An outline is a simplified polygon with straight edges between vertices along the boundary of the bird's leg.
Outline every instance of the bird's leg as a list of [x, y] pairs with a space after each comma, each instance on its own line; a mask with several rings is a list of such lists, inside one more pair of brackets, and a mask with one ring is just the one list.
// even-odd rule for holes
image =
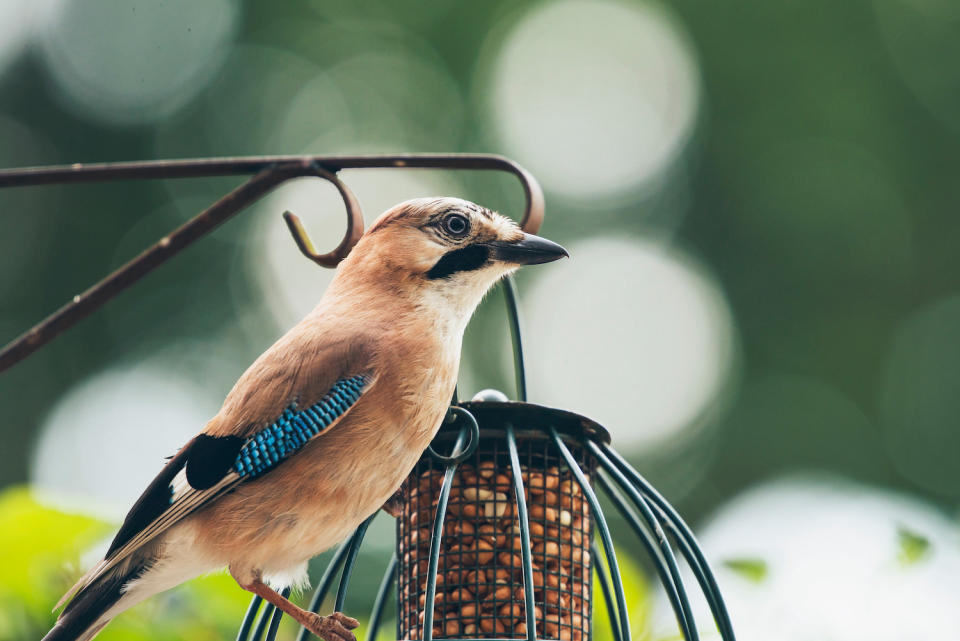
[[384, 504], [381, 509], [394, 518], [399, 518], [402, 513], [402, 507], [403, 501], [402, 490], [398, 489]]
[[293, 618], [297, 622], [315, 635], [327, 641], [356, 641], [356, 636], [350, 631], [360, 626], [358, 621], [339, 612], [335, 612], [328, 616], [323, 616], [301, 609], [278, 593], [263, 582], [258, 574], [253, 575], [252, 580], [244, 581], [231, 570], [231, 574], [240, 586], [245, 590], [259, 596]]

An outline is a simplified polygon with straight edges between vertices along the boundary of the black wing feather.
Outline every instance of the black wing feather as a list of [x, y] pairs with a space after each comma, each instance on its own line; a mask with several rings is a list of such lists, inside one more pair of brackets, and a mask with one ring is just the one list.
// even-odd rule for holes
[[234, 463], [240, 450], [244, 444], [244, 440], [239, 437], [230, 435], [218, 437], [200, 433], [194, 440], [186, 461], [186, 477], [190, 486], [197, 490], [209, 489], [221, 481]]
[[128, 513], [122, 525], [110, 546], [106, 555], [108, 557], [148, 525], [170, 506], [171, 484], [175, 476], [186, 464], [191, 449], [196, 439], [195, 438], [182, 447], [176, 455], [171, 458], [139, 498]]

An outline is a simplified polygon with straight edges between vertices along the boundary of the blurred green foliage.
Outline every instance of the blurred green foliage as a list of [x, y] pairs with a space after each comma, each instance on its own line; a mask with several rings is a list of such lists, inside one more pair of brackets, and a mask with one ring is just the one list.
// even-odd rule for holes
[[[3, 551], [3, 562], [0, 566], [0, 640], [39, 639], [52, 627], [57, 618], [51, 608], [83, 572], [79, 559], [97, 543], [113, 533], [115, 526], [83, 515], [69, 514], [46, 507], [35, 499], [27, 487], [13, 487], [0, 494], [0, 547]], [[225, 573], [200, 578], [138, 606], [106, 628], [97, 638], [105, 641], [127, 639], [223, 639], [235, 634], [239, 618], [250, 598]]]
[[0, 633], [0, 637], [7, 638], [14, 636], [31, 637], [45, 632], [52, 620], [51, 607], [58, 597], [51, 601], [51, 596], [62, 593], [70, 584], [70, 561], [75, 572], [78, 552], [108, 534], [107, 525], [84, 515], [68, 515], [41, 506], [35, 502], [27, 487], [10, 488], [0, 495], [0, 549], [4, 549], [4, 561], [0, 568], [0, 601], [6, 605], [0, 613], [0, 625], [6, 632]]

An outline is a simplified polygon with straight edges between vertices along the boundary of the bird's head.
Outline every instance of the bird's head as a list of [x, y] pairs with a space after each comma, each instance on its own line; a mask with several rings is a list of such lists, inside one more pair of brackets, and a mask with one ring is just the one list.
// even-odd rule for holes
[[509, 218], [465, 200], [448, 197], [416, 199], [404, 202], [383, 213], [369, 228], [340, 268], [343, 272], [356, 271], [377, 278], [390, 287], [430, 301], [443, 300], [469, 315], [489, 288], [500, 278], [524, 265], [550, 262], [569, 255], [563, 247], [546, 239], [524, 232]]

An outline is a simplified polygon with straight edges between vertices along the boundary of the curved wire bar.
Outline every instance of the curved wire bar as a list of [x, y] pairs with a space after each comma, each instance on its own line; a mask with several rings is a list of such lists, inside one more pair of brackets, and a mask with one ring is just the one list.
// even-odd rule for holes
[[[327, 566], [313, 594], [308, 610], [312, 612], [316, 613], [324, 600], [332, 585], [335, 576], [344, 562], [349, 551], [354, 536], [352, 536], [340, 546], [334, 554]], [[297, 641], [306, 641], [310, 633], [307, 629], [302, 628], [297, 635]]]
[[334, 611], [338, 612], [343, 610], [346, 597], [347, 588], [355, 565], [357, 556], [364, 537], [370, 524], [379, 512], [375, 512], [360, 524], [351, 538], [349, 550], [345, 562], [337, 592], [335, 602]]
[[527, 393], [524, 358], [521, 335], [521, 325], [518, 301], [518, 292], [515, 280], [512, 275], [508, 275], [503, 281], [503, 288], [508, 317], [510, 322], [511, 345], [513, 351], [517, 400], [527, 402]]
[[259, 596], [254, 596], [251, 601], [246, 613], [244, 617], [236, 638], [236, 641], [247, 641], [258, 610], [262, 602], [262, 598]]
[[[264, 641], [275, 641], [279, 626], [280, 621], [283, 615], [281, 610], [275, 608], [265, 635]], [[288, 586], [280, 594], [285, 598], [289, 597], [291, 590]], [[259, 639], [259, 633], [255, 638]]]
[[[648, 504], [636, 489], [592, 440], [587, 440], [586, 445], [601, 466], [617, 483], [629, 497], [639, 511], [648, 528], [656, 537], [660, 551], [669, 571], [676, 597], [681, 607], [677, 618], [685, 638], [691, 641], [699, 641], [699, 637], [693, 617], [690, 605], [675, 556], [663, 530]], [[640, 533], [643, 528], [629, 509], [620, 501], [625, 509], [623, 513], [628, 522]], [[668, 593], [672, 590], [665, 582], [664, 586]], [[614, 498], [614, 493], [610, 492], [611, 498]]]
[[310, 602], [309, 611], [317, 613], [321, 604], [332, 586], [335, 575], [339, 571], [345, 560], [350, 550], [354, 534], [349, 539], [341, 544], [328, 564], [315, 590]]
[[657, 506], [666, 520], [682, 542], [680, 548], [707, 598], [715, 621], [724, 641], [735, 641], [735, 635], [726, 605], [714, 575], [693, 533], [669, 502], [617, 452], [605, 444], [599, 444], [599, 449], [610, 458], [623, 473], [639, 487], [641, 492]]
[[506, 424], [506, 434], [516, 499], [518, 520], [521, 533], [521, 551], [524, 592], [525, 615], [528, 641], [536, 641], [536, 622], [534, 596], [533, 574], [531, 554], [530, 531], [524, 487], [513, 425]]
[[[696, 562], [696, 555], [679, 531], [660, 509], [655, 506], [659, 520], [672, 539], [679, 547], [682, 555], [687, 562], [697, 580], [708, 603], [716, 625], [720, 629], [720, 619], [717, 615], [724, 607], [721, 601], [717, 600], [719, 594], [710, 589], [703, 576], [702, 569]], [[727, 637], [720, 633], [723, 639], [733, 641], [732, 637]]]
[[600, 561], [601, 555], [595, 541], [591, 541], [591, 554], [595, 560], [593, 566], [597, 574], [607, 611], [609, 622], [612, 632], [614, 641], [622, 641], [622, 636], [619, 624], [617, 609], [609, 581], [609, 577], [603, 565]]
[[457, 460], [457, 452], [463, 451], [463, 443], [465, 436], [465, 430], [461, 429], [456, 441], [451, 455], [452, 461], [446, 464], [446, 468], [431, 533], [425, 602], [424, 618], [421, 637], [423, 641], [433, 641], [433, 624], [435, 605], [437, 574], [440, 548], [442, 538], [443, 522], [445, 517], [454, 475], [459, 464]]
[[[536, 233], [543, 221], [544, 199], [540, 186], [530, 173], [506, 157], [486, 154], [401, 154], [396, 155], [344, 156], [269, 156], [94, 164], [0, 170], [0, 188], [25, 186], [141, 179], [165, 179], [244, 175], [253, 175], [247, 181], [111, 274], [94, 285], [0, 350], [0, 371], [7, 369], [25, 358], [199, 239], [280, 184], [293, 178], [314, 175], [326, 178], [344, 169], [379, 168], [418, 168], [504, 171], [515, 176], [521, 184], [526, 203], [521, 225], [528, 233]], [[342, 183], [335, 182], [351, 217], [347, 233], [336, 250], [326, 255], [317, 254], [296, 217], [286, 219], [300, 249], [312, 260], [324, 265], [343, 258], [358, 238], [363, 226], [359, 204]]]
[[675, 579], [669, 567], [656, 549], [646, 525], [641, 522], [620, 494], [602, 475], [598, 475], [598, 484], [605, 492], [617, 509], [644, 544], [656, 570], [682, 632], [684, 639], [698, 639], [698, 635], [692, 637], [690, 628], [693, 624], [693, 619], [686, 596], [681, 583], [679, 589], [675, 583]]
[[394, 552], [387, 567], [375, 598], [371, 612], [367, 633], [365, 637], [366, 641], [375, 641], [380, 627], [383, 612], [389, 595], [390, 589], [396, 577], [398, 568], [398, 557]]
[[555, 427], [551, 426], [547, 429], [555, 445], [566, 462], [567, 466], [573, 474], [587, 500], [596, 525], [600, 533], [602, 543], [609, 567], [617, 603], [620, 622], [622, 641], [630, 641], [631, 635], [622, 580], [620, 573], [612, 538], [597, 497], [582, 470], [560, 437]]
[[[257, 620], [256, 627], [253, 631], [252, 641], [258, 641], [262, 639], [265, 641], [273, 641], [279, 621], [282, 615], [282, 611], [277, 610], [273, 604], [267, 604]], [[238, 641], [247, 641], [256, 611], [256, 607], [259, 606], [260, 597], [253, 598], [237, 637]], [[290, 589], [286, 588], [280, 593], [284, 598], [289, 597]], [[269, 630], [266, 628], [269, 622]], [[265, 630], [267, 636], [264, 638]]]
[[258, 618], [257, 623], [252, 635], [251, 641], [261, 641], [268, 623], [273, 617], [276, 611], [276, 607], [272, 604], [268, 603]]

